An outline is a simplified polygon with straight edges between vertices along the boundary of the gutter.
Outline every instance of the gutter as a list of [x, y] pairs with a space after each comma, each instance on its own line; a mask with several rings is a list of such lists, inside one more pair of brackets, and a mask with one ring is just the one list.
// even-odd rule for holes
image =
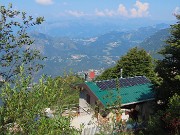
[[152, 99], [143, 100], [135, 102], [133, 102], [120, 105], [122, 106], [131, 105], [132, 104], [141, 103], [142, 102], [155, 100], [155, 98], [150, 98]]

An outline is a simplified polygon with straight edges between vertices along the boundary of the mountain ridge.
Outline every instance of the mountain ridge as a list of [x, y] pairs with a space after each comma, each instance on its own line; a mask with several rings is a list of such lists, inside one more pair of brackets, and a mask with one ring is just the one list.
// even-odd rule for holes
[[[151, 40], [157, 40], [159, 45], [158, 39], [162, 36], [166, 35], [167, 31], [163, 29], [154, 27], [144, 27], [136, 30], [128, 31], [112, 31], [98, 36], [87, 38], [80, 38], [58, 37], [54, 37], [50, 36], [40, 33], [32, 33], [31, 36], [35, 41], [33, 47], [40, 49], [40, 52], [47, 57], [46, 61], [44, 63], [46, 68], [40, 72], [54, 76], [63, 74], [64, 70], [69, 70], [73, 69], [73, 72], [76, 72], [84, 70], [92, 69], [96, 69], [107, 68], [113, 66], [119, 58], [127, 52], [131, 48], [137, 46], [141, 48], [145, 48], [145, 50], [150, 51], [150, 48], [146, 49], [146, 45], [150, 43]], [[159, 38], [154, 38], [158, 36], [153, 34], [158, 34], [158, 31], [160, 36]]]

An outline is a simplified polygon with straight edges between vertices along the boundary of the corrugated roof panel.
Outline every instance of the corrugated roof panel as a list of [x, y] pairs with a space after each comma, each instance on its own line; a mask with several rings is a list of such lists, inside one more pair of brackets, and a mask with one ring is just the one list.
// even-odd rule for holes
[[85, 82], [85, 83], [94, 94], [101, 102], [105, 107], [107, 107], [113, 105], [116, 100], [119, 99], [116, 97], [120, 96], [121, 98], [121, 104], [123, 105], [132, 103], [137, 102], [139, 102], [147, 100], [154, 98], [154, 92], [152, 90], [152, 84], [148, 82], [150, 81], [147, 78], [144, 82], [144, 84], [139, 84], [127, 87], [120, 87], [120, 90], [119, 90], [116, 88], [109, 88], [105, 90], [103, 90], [100, 88], [98, 87], [100, 86], [96, 84], [98, 83], [90, 82]]

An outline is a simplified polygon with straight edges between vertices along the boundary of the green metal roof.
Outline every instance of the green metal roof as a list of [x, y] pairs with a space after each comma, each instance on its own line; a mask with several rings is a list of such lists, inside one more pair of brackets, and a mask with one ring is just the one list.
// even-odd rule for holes
[[104, 107], [108, 107], [116, 104], [114, 103], [118, 101], [119, 101], [120, 98], [121, 105], [126, 105], [141, 102], [154, 99], [154, 94], [152, 90], [152, 84], [150, 83], [143, 84], [131, 86], [119, 88], [120, 89], [115, 88], [103, 90], [100, 89], [95, 82], [85, 82], [85, 83], [93, 93], [100, 101], [102, 103]]

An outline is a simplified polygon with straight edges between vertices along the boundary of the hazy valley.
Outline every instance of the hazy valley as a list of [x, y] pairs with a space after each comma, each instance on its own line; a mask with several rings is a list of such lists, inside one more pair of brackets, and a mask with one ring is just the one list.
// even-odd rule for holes
[[103, 68], [104, 69], [113, 66], [119, 58], [127, 52], [131, 48], [137, 46], [140, 48], [143, 48], [148, 52], [154, 57], [159, 58], [156, 53], [165, 43], [163, 42], [169, 35], [168, 25], [164, 24], [160, 24], [155, 26], [142, 27], [135, 30], [121, 31], [111, 31], [107, 33], [96, 36], [88, 37], [76, 38], [65, 37], [59, 36], [50, 36], [47, 34], [36, 32], [31, 33], [32, 38], [35, 40], [33, 47], [37, 48], [43, 55], [47, 57], [43, 64], [45, 65], [44, 69], [38, 73], [42, 75], [42, 73], [54, 76], [61, 75], [66, 71], [68, 72], [70, 71], [74, 72], [83, 71], [90, 69], [95, 69], [99, 70]]

